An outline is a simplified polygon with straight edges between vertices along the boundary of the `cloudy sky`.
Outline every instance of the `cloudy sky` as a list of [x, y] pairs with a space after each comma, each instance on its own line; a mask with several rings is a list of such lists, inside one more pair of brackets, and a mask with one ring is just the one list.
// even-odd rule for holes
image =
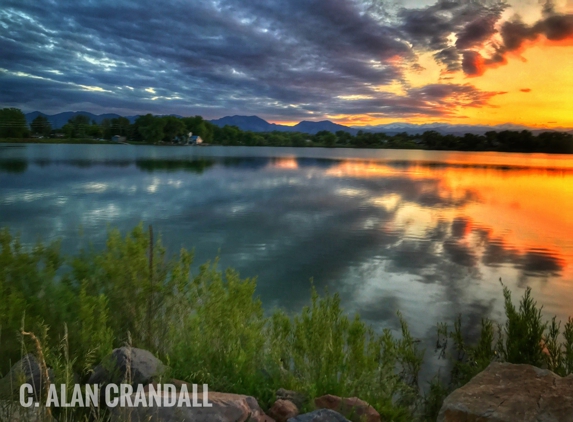
[[193, 115], [216, 118], [228, 115], [258, 115], [272, 122], [290, 123], [327, 119], [353, 126], [401, 121], [424, 123], [437, 121], [468, 124], [513, 123], [554, 127], [573, 127], [573, 0], [509, 0], [506, 4], [495, 0], [325, 0], [170, 0], [161, 2], [145, 0], [2, 0], [0, 15], [0, 107], [18, 107], [26, 112], [39, 110], [49, 114], [71, 110], [84, 110], [96, 113], [114, 112], [125, 115], [147, 113]]

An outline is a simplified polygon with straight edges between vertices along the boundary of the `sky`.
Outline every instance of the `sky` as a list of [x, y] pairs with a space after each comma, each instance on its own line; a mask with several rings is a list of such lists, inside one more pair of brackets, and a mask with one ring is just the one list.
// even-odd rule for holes
[[0, 0], [0, 107], [17, 107], [26, 112], [38, 110], [48, 114], [82, 110], [96, 113], [201, 115], [209, 120], [229, 115], [257, 115], [274, 123], [294, 124], [302, 120], [329, 120], [354, 127], [398, 122], [496, 125], [510, 123], [538, 127], [573, 128], [573, 0], [437, 0], [169, 0], [160, 2], [145, 0], [96, 0], [78, 2], [70, 0]]

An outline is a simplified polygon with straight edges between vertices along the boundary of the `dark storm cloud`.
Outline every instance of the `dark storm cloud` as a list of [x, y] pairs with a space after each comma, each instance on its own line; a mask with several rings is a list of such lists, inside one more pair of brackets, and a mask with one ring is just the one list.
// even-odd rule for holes
[[507, 62], [507, 54], [513, 52], [518, 52], [525, 47], [527, 42], [536, 42], [540, 37], [544, 37], [551, 42], [557, 42], [573, 39], [573, 14], [562, 14], [556, 13], [552, 3], [548, 2], [544, 8], [544, 16], [538, 21], [532, 25], [526, 24], [517, 16], [501, 25], [500, 33], [502, 42], [496, 46], [494, 54], [484, 60], [485, 66], [498, 66]]
[[446, 66], [446, 70], [452, 72], [460, 70], [472, 70], [467, 64], [467, 53], [473, 49], [479, 49], [490, 41], [493, 35], [497, 33], [496, 26], [504, 10], [509, 6], [505, 3], [499, 2], [457, 0], [440, 0], [435, 4], [424, 8], [414, 9], [402, 9], [400, 15], [403, 20], [401, 28], [411, 39], [414, 45], [429, 51], [436, 51], [434, 57], [437, 62]]
[[434, 54], [434, 57], [436, 61], [445, 65], [448, 71], [455, 71], [460, 70], [460, 54], [459, 50], [455, 47], [450, 47], [442, 50]]
[[[402, 10], [398, 15], [403, 21], [387, 21], [368, 11], [368, 5], [360, 0], [242, 0], [198, 0], [193, 2], [107, 1], [94, 3], [59, 1], [52, 3], [6, 0], [0, 13], [0, 48], [3, 54], [0, 70], [3, 105], [54, 112], [72, 108], [86, 108], [95, 112], [203, 114], [208, 117], [249, 112], [272, 118], [317, 118], [334, 114], [370, 113], [374, 116], [451, 116], [460, 107], [486, 104], [492, 93], [483, 93], [472, 87], [481, 100], [468, 103], [455, 93], [460, 86], [446, 88], [454, 98], [436, 107], [429, 101], [418, 99], [416, 89], [400, 95], [377, 91], [376, 86], [404, 82], [404, 70], [419, 68], [413, 44], [437, 50], [436, 59], [452, 70], [459, 68], [459, 52], [447, 43], [447, 32], [453, 29], [463, 35], [464, 45], [474, 45], [472, 39], [480, 40], [488, 30], [483, 28], [500, 8], [472, 2], [473, 6], [441, 1], [428, 9]], [[372, 98], [361, 102], [344, 98], [357, 95]]]
[[[401, 76], [401, 68], [385, 61], [395, 57], [411, 59], [413, 54], [407, 44], [400, 40], [397, 30], [380, 24], [368, 15], [361, 12], [359, 2], [340, 0], [272, 2], [254, 0], [239, 2], [226, 1], [214, 2], [203, 0], [192, 4], [179, 2], [168, 4], [130, 2], [126, 1], [95, 5], [61, 1], [44, 7], [36, 2], [8, 2], [1, 15], [0, 38], [2, 50], [8, 52], [2, 66], [10, 71], [47, 77], [52, 81], [102, 87], [124, 98], [122, 90], [133, 88], [132, 108], [143, 101], [147, 109], [153, 109], [153, 97], [165, 107], [177, 108], [163, 97], [183, 97], [190, 108], [213, 107], [238, 110], [248, 106], [262, 112], [286, 108], [293, 104], [299, 114], [311, 115], [316, 110], [306, 111], [299, 106], [304, 103], [327, 104], [334, 95], [352, 95], [370, 91], [365, 85], [390, 83]], [[21, 76], [11, 83], [16, 94], [4, 97], [5, 103], [25, 103], [16, 93], [25, 90], [31, 79]], [[36, 93], [37, 101], [48, 103], [52, 93], [42, 90]], [[116, 104], [114, 96], [108, 95], [108, 103]], [[154, 88], [155, 92], [145, 93], [145, 88]], [[45, 73], [55, 69], [63, 73]], [[92, 99], [92, 95], [84, 93], [84, 98]]]
[[499, 18], [499, 14], [490, 14], [479, 17], [468, 24], [461, 32], [457, 34], [456, 47], [461, 50], [472, 48], [479, 47], [487, 41], [497, 32], [495, 26]]
[[479, 52], [473, 51], [465, 51], [463, 54], [462, 68], [465, 74], [472, 76], [478, 76], [482, 75], [485, 69], [484, 64], [484, 59]]
[[[507, 63], [507, 53], [517, 52], [529, 42], [535, 41], [542, 36], [550, 41], [557, 42], [573, 39], [573, 14], [558, 13], [552, 2], [546, 2], [542, 9], [543, 17], [531, 25], [524, 23], [518, 15], [505, 22], [500, 22], [503, 12], [509, 7], [507, 3], [499, 2], [455, 0], [439, 0], [436, 4], [418, 9], [403, 9], [400, 14], [403, 21], [401, 28], [410, 38], [413, 45], [428, 51], [433, 51], [435, 60], [445, 66], [447, 71], [454, 72], [462, 69], [467, 76], [481, 76], [488, 67]], [[483, 57], [479, 51], [485, 47], [492, 49], [492, 53]]]

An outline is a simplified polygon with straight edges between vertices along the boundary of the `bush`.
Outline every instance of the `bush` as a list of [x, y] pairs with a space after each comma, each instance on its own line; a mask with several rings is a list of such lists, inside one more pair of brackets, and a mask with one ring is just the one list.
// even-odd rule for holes
[[[151, 229], [146, 232], [141, 224], [123, 238], [118, 230], [110, 230], [105, 248], [101, 251], [83, 250], [75, 257], [61, 257], [58, 242], [26, 248], [5, 229], [0, 231], [0, 303], [0, 371], [4, 372], [25, 353], [35, 352], [53, 369], [57, 381], [70, 385], [73, 378], [86, 379], [94, 365], [113, 349], [125, 343], [152, 351], [170, 366], [171, 377], [194, 383], [208, 383], [209, 389], [255, 396], [263, 407], [270, 406], [278, 387], [303, 392], [310, 400], [325, 393], [348, 397], [356, 396], [372, 404], [387, 421], [434, 420], [443, 400], [451, 390], [464, 384], [493, 361], [531, 364], [548, 368], [561, 375], [573, 373], [573, 319], [563, 326], [555, 319], [543, 322], [542, 311], [527, 288], [518, 306], [514, 306], [509, 288], [503, 287], [506, 321], [502, 326], [486, 318], [482, 319], [480, 336], [474, 344], [467, 341], [459, 317], [451, 330], [445, 323], [438, 326], [438, 349], [441, 357], [451, 360], [451, 370], [446, 379], [437, 375], [426, 390], [420, 388], [418, 378], [424, 355], [399, 313], [400, 333], [397, 337], [389, 329], [378, 333], [356, 316], [350, 317], [343, 311], [338, 294], [320, 294], [312, 287], [309, 304], [299, 314], [289, 315], [278, 308], [266, 316], [261, 302], [256, 296], [256, 279], [241, 279], [236, 270], [219, 271], [217, 260], [202, 265], [196, 275], [191, 276], [192, 253], [182, 250], [177, 257], [168, 257], [160, 241], [154, 241]], [[83, 419], [88, 416], [66, 408], [58, 420]]]

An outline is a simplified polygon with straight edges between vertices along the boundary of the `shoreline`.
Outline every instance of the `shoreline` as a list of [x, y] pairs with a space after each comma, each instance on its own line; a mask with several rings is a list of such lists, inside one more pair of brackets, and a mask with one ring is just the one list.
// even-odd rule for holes
[[143, 146], [172, 147], [209, 147], [213, 146], [220, 147], [244, 147], [255, 148], [259, 147], [268, 148], [298, 148], [302, 149], [313, 148], [336, 149], [367, 150], [404, 150], [427, 151], [458, 152], [478, 153], [483, 152], [528, 154], [567, 155], [573, 155], [573, 152], [524, 151], [511, 151], [491, 149], [472, 150], [456, 149], [439, 149], [421, 148], [393, 147], [371, 146], [363, 147], [344, 145], [334, 146], [316, 145], [318, 144], [297, 147], [290, 145], [236, 145], [216, 144], [194, 145], [185, 145], [162, 143], [155, 143], [131, 141], [125, 142], [102, 141], [87, 139], [73, 139], [49, 138], [45, 139], [25, 138], [18, 139], [12, 138], [0, 138], [0, 145], [5, 144], [62, 144], [79, 145], [83, 144], [88, 145], [120, 145]]

